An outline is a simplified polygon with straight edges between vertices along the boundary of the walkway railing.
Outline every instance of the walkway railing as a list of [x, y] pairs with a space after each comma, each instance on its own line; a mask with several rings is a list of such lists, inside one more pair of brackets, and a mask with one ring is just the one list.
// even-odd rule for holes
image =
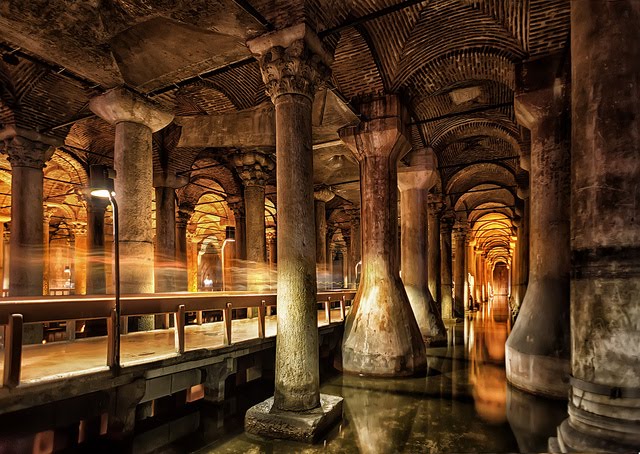
[[[95, 296], [25, 297], [0, 301], [0, 323], [5, 331], [4, 342], [3, 387], [15, 387], [19, 385], [22, 363], [23, 324], [65, 321], [70, 324], [76, 320], [107, 319], [107, 346], [106, 365], [116, 368], [116, 344], [119, 340], [114, 336], [116, 321], [113, 295]], [[205, 293], [186, 293], [130, 295], [121, 297], [121, 316], [125, 318], [131, 316], [158, 315], [162, 314], [174, 317], [175, 352], [182, 355], [185, 351], [185, 312], [221, 311], [223, 322], [223, 345], [227, 346], [232, 344], [232, 309], [258, 308], [258, 338], [266, 338], [265, 323], [267, 308], [276, 305], [276, 294], [250, 294], [245, 292]], [[326, 323], [331, 323], [331, 303], [339, 304], [341, 321], [345, 319], [347, 301], [354, 299], [355, 290], [318, 292], [317, 301], [324, 305]]]

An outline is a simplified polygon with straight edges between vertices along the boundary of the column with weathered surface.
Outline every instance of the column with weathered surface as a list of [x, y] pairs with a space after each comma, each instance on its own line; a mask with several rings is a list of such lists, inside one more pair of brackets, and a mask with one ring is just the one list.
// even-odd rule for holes
[[428, 266], [428, 285], [432, 296], [439, 307], [442, 297], [440, 284], [441, 268], [440, 220], [440, 216], [443, 205], [441, 199], [433, 194], [429, 194], [427, 198], [427, 205], [428, 225], [427, 229], [428, 243], [428, 252], [427, 256]]
[[87, 282], [86, 292], [90, 295], [106, 293], [106, 283], [105, 264], [106, 260], [105, 251], [105, 214], [108, 200], [102, 198], [90, 197], [87, 202]]
[[[304, 24], [296, 26], [265, 35], [248, 42], [250, 50], [258, 56], [267, 92], [275, 106], [276, 124], [276, 161], [278, 220], [278, 282], [275, 393], [274, 397], [250, 409], [245, 416], [245, 430], [263, 435], [311, 441], [324, 421], [332, 421], [341, 417], [343, 399], [319, 394], [319, 360], [316, 299], [315, 240], [313, 192], [312, 105], [316, 89], [328, 76], [332, 57], [325, 50], [317, 35]], [[299, 422], [302, 415], [311, 416], [309, 423], [294, 425], [286, 422], [287, 417]]]
[[186, 236], [187, 264], [187, 291], [192, 292], [196, 292], [199, 290], [198, 273], [198, 257], [200, 242], [200, 238], [193, 233], [187, 232]]
[[[154, 255], [152, 221], [153, 181], [152, 134], [168, 125], [173, 120], [173, 115], [162, 111], [142, 98], [122, 88], [116, 88], [90, 100], [89, 107], [94, 113], [108, 122], [116, 125], [114, 155], [114, 165], [116, 172], [115, 187], [116, 199], [119, 206], [120, 264], [121, 293], [154, 293]], [[146, 316], [138, 318], [138, 330], [153, 329], [153, 317]]]
[[406, 112], [396, 96], [385, 96], [373, 100], [360, 106], [361, 114], [368, 120], [357, 126], [344, 128], [339, 131], [340, 137], [350, 149], [359, 162], [361, 183], [362, 261], [362, 281], [346, 323], [343, 347], [343, 367], [346, 372], [377, 376], [400, 376], [413, 374], [426, 368], [425, 349], [421, 334], [399, 274], [397, 209], [398, 202], [397, 175], [397, 165], [399, 158], [409, 150], [410, 145], [405, 132]]
[[188, 177], [179, 176], [174, 173], [162, 172], [153, 175], [153, 184], [155, 188], [156, 212], [155, 275], [154, 277], [155, 292], [171, 292], [177, 290], [178, 271], [176, 256], [176, 200], [175, 189], [182, 187], [188, 183]]
[[75, 295], [83, 295], [87, 294], [87, 225], [83, 222], [75, 222], [73, 225], [74, 243], [75, 247], [74, 262], [74, 273]]
[[418, 163], [415, 154], [410, 167], [398, 167], [398, 185], [400, 192], [401, 226], [401, 277], [411, 306], [424, 340], [429, 345], [446, 342], [446, 331], [435, 302], [428, 287], [428, 270], [427, 257], [429, 253], [427, 246], [427, 209], [426, 202], [427, 190], [435, 184], [434, 177], [435, 162]]
[[331, 267], [329, 261], [330, 260], [328, 252], [329, 244], [327, 240], [327, 234], [326, 203], [334, 198], [334, 194], [328, 187], [322, 187], [314, 192], [314, 207], [315, 219], [316, 241], [316, 263], [318, 278], [318, 283], [320, 287], [326, 286], [329, 281], [329, 272]]
[[451, 213], [445, 213], [440, 217], [441, 271], [440, 279], [441, 295], [441, 314], [444, 321], [455, 319], [454, 312], [452, 273], [452, 232], [455, 219]]
[[518, 121], [531, 131], [530, 196], [530, 265], [528, 289], [521, 306], [517, 320], [507, 342], [506, 357], [507, 378], [514, 386], [533, 393], [562, 398], [566, 398], [568, 387], [570, 346], [569, 325], [569, 287], [570, 253], [569, 220], [568, 211], [570, 207], [570, 154], [568, 136], [568, 113], [565, 100], [564, 85], [557, 77], [553, 59], [544, 59], [519, 67], [522, 88], [516, 97], [516, 109]]
[[344, 210], [347, 214], [349, 219], [351, 235], [350, 248], [352, 275], [352, 286], [355, 287], [360, 281], [359, 276], [361, 273], [361, 236], [360, 213], [360, 208], [349, 208]]
[[233, 276], [233, 282], [229, 284], [229, 290], [246, 290], [246, 261], [247, 257], [246, 238], [246, 214], [244, 199], [238, 196], [234, 196], [227, 199], [229, 209], [233, 212], [235, 221], [235, 241], [233, 244], [233, 259], [231, 262], [232, 270], [229, 274]]
[[640, 3], [634, 0], [607, 2], [592, 0], [571, 3], [572, 127], [571, 247], [572, 251], [571, 291], [571, 387], [569, 395], [569, 417], [559, 428], [559, 446], [563, 452], [640, 452], [640, 203], [640, 136], [637, 131], [640, 114], [640, 47], [628, 44], [640, 41]]
[[187, 236], [187, 225], [194, 211], [194, 207], [184, 203], [179, 206], [177, 217], [175, 221], [176, 231], [176, 248], [175, 257], [177, 270], [175, 278], [175, 291], [188, 291], [187, 262], [187, 247], [188, 243]]
[[453, 274], [454, 286], [454, 313], [456, 317], [463, 317], [466, 306], [467, 306], [465, 298], [465, 290], [467, 278], [466, 273], [466, 246], [467, 230], [466, 226], [457, 226], [454, 228], [455, 248], [455, 258]]
[[270, 154], [257, 150], [233, 154], [232, 161], [236, 168], [244, 186], [245, 238], [246, 250], [248, 289], [256, 291], [261, 290], [266, 278], [266, 241], [265, 218], [265, 187], [270, 173], [275, 166]]
[[[15, 136], [7, 142], [6, 150], [11, 168], [11, 221], [9, 283], [9, 296], [43, 296], [43, 276], [44, 252], [43, 213], [43, 170], [47, 157], [48, 145], [19, 136]], [[42, 324], [25, 325], [24, 343], [39, 343], [42, 339]]]

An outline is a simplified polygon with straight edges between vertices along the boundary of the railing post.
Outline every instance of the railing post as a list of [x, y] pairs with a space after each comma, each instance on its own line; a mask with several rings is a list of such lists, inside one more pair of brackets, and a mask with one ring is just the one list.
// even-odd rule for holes
[[22, 348], [23, 326], [23, 318], [22, 314], [10, 314], [6, 334], [4, 356], [4, 366], [3, 387], [15, 388], [20, 384]]
[[120, 319], [120, 334], [125, 335], [123, 334], [128, 334], [128, 316], [121, 316]]
[[177, 353], [182, 354], [185, 352], [185, 305], [179, 305], [175, 314], [174, 315], [174, 322], [175, 348]]
[[231, 345], [232, 337], [232, 303], [226, 303], [226, 307], [223, 310], [223, 319], [224, 331], [223, 335], [224, 345]]
[[76, 336], [76, 321], [74, 320], [67, 320], [66, 323], [66, 330], [67, 340], [70, 341], [75, 340]]
[[327, 322], [327, 324], [331, 324], [331, 297], [328, 297], [326, 302], [325, 303], [325, 318]]
[[112, 369], [119, 368], [117, 350], [118, 352], [118, 344], [119, 340], [117, 338], [116, 329], [117, 315], [115, 307], [112, 311], [110, 316], [107, 320], [107, 366]]
[[263, 340], [266, 336], [266, 330], [265, 332], [266, 324], [265, 318], [266, 314], [266, 308], [265, 301], [263, 300], [258, 308], [258, 337]]
[[342, 295], [342, 297], [340, 301], [340, 313], [341, 319], [343, 322], [346, 318], [346, 296], [344, 295]]
[[203, 323], [203, 311], [196, 311], [196, 321], [197, 325], [202, 325]]

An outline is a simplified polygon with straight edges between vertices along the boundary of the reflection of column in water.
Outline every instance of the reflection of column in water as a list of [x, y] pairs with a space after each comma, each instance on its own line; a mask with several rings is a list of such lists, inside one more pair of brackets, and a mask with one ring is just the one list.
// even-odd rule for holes
[[345, 376], [342, 390], [345, 401], [345, 409], [346, 419], [350, 421], [356, 437], [356, 442], [361, 453], [365, 454], [402, 452], [410, 434], [412, 425], [410, 424], [415, 418], [420, 399], [413, 399], [402, 393], [397, 392], [398, 380], [370, 380], [353, 377]]

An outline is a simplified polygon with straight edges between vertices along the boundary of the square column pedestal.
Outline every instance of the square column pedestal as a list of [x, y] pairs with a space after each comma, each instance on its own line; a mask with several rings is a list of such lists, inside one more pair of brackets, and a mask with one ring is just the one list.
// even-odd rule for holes
[[320, 406], [304, 412], [296, 411], [284, 411], [273, 408], [274, 398], [272, 397], [250, 408], [245, 415], [245, 431], [257, 435], [273, 438], [280, 438], [309, 443], [315, 442], [335, 424], [342, 419], [343, 403], [343, 397], [320, 394]]

